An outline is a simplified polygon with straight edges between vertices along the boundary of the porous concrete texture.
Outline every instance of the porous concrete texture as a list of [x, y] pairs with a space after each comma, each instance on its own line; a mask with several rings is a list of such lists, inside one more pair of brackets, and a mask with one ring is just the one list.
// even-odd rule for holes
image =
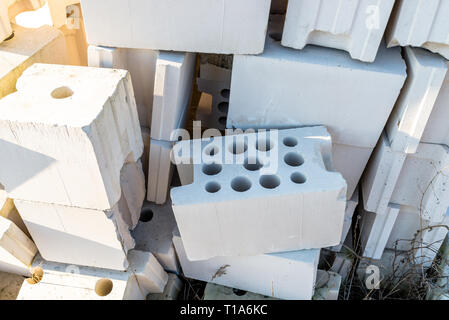
[[367, 62], [374, 61], [394, 4], [394, 0], [343, 0], [337, 1], [317, 0], [289, 0], [282, 40], [282, 45], [302, 50], [308, 44], [312, 44], [344, 50], [349, 52], [352, 58]]
[[181, 237], [175, 231], [173, 240], [181, 265], [183, 272], [186, 277], [231, 287], [264, 295], [283, 299], [310, 300], [313, 295], [319, 256], [319, 250], [315, 249], [263, 255], [251, 256], [217, 257], [208, 260], [196, 261], [190, 261], [186, 255]]
[[125, 0], [85, 0], [81, 3], [85, 18], [88, 44], [127, 48], [132, 48], [228, 54], [260, 54], [263, 50], [271, 0], [221, 0], [217, 1], [201, 0], [163, 0], [163, 6], [160, 0], [139, 1]]
[[438, 55], [429, 52], [423, 49], [408, 47], [404, 49], [404, 55], [407, 66], [407, 72], [408, 76], [400, 95], [387, 124], [385, 129], [393, 151], [408, 153], [415, 153], [435, 104], [447, 72], [446, 60]]
[[449, 4], [447, 1], [435, 0], [424, 1], [420, 0], [397, 0], [395, 9], [392, 15], [390, 25], [386, 33], [387, 42], [389, 47], [398, 46], [407, 46], [422, 47], [431, 51], [438, 53], [449, 60], [449, 21], [446, 19], [449, 14]]
[[150, 128], [152, 121], [153, 98], [156, 64], [158, 54], [157, 51], [150, 50], [123, 48], [114, 48], [90, 45], [88, 49], [88, 62], [89, 66], [94, 67], [122, 69], [126, 69], [130, 72], [136, 101], [140, 124], [143, 127]]
[[142, 155], [143, 145], [129, 73], [124, 71], [83, 67], [36, 64], [26, 70], [17, 83], [17, 91], [0, 100], [0, 145], [2, 150], [0, 164], [10, 169], [0, 171], [0, 180], [11, 198], [101, 210], [107, 210], [113, 207], [121, 197], [120, 178], [120, 170], [126, 162], [136, 162]]
[[182, 141], [176, 144], [173, 150], [175, 160], [181, 177], [193, 176], [193, 183], [171, 189], [172, 206], [188, 257], [192, 260], [202, 260], [218, 256], [238, 256], [326, 247], [340, 244], [344, 220], [346, 201], [346, 183], [339, 173], [332, 171], [331, 156], [331, 138], [325, 127], [318, 126], [307, 128], [265, 131], [186, 141]]

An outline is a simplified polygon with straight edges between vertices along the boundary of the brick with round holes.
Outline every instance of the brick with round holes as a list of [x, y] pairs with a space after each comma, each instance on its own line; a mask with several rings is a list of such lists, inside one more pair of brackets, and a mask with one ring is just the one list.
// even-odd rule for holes
[[183, 141], [174, 145], [174, 157], [183, 186], [171, 189], [171, 196], [174, 214], [183, 240], [187, 255], [190, 260], [200, 260], [218, 256], [255, 255], [265, 253], [326, 247], [339, 244], [342, 232], [345, 210], [346, 183], [340, 174], [332, 171], [331, 158], [331, 137], [323, 126], [266, 132], [240, 134], [210, 139]]

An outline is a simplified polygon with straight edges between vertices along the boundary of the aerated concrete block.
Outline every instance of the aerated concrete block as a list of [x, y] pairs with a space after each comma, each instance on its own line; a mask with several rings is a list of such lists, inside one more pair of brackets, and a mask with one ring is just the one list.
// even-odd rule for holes
[[4, 40], [10, 37], [13, 33], [13, 31], [10, 22], [8, 12], [8, 8], [5, 1], [1, 1], [0, 4], [0, 44]]
[[[406, 77], [406, 66], [398, 48], [388, 50], [382, 45], [375, 63], [369, 64], [351, 60], [346, 52], [321, 47], [309, 46], [300, 51], [282, 47], [279, 42], [268, 36], [264, 53], [260, 55], [235, 55], [233, 64], [230, 101], [227, 128], [252, 128], [257, 129], [286, 128], [315, 125], [325, 125], [333, 137], [333, 143], [365, 148], [374, 148], [399, 94]], [[275, 25], [268, 31], [275, 34], [277, 26]], [[283, 85], [272, 85], [278, 83]]]
[[218, 257], [207, 260], [199, 261], [191, 261], [187, 258], [181, 238], [175, 232], [173, 240], [182, 268], [185, 277], [222, 285], [238, 289], [261, 294], [267, 296], [285, 299], [291, 299], [310, 300], [313, 295], [319, 257], [319, 250], [307, 250], [251, 256]]
[[424, 49], [408, 47], [404, 49], [404, 55], [407, 66], [408, 77], [394, 108], [385, 129], [391, 145], [392, 150], [396, 152], [415, 153], [420, 141], [438, 96], [447, 72], [447, 67], [445, 59]]
[[331, 158], [331, 137], [323, 126], [307, 128], [265, 131], [178, 142], [173, 149], [174, 157], [183, 184], [188, 180], [182, 177], [193, 176], [193, 184], [170, 189], [174, 214], [190, 260], [203, 260], [218, 256], [254, 255], [267, 253], [326, 247], [340, 244], [345, 211], [346, 183], [339, 173], [332, 171]]
[[24, 281], [16, 300], [139, 300], [144, 300], [149, 293], [158, 293], [162, 292], [167, 281], [168, 276], [151, 253], [132, 251], [127, 255], [131, 265], [128, 270], [124, 272], [48, 262], [39, 257], [35, 259], [32, 268], [34, 272], [33, 277]]
[[129, 232], [129, 227], [123, 219], [119, 208], [121, 203], [106, 212], [96, 210], [19, 200], [15, 200], [15, 204], [43, 258], [49, 261], [118, 270], [125, 270], [128, 266], [126, 255], [127, 251], [133, 248], [135, 243]]
[[400, 210], [400, 206], [395, 204], [390, 204], [387, 213], [382, 215], [363, 210], [361, 224], [361, 245], [363, 249], [363, 257], [375, 259], [381, 259], [385, 249], [386, 244], [390, 235]]
[[202, 126], [209, 128], [215, 128], [219, 130], [224, 130], [226, 127], [227, 116], [229, 104], [231, 77], [231, 70], [223, 68], [221, 68], [211, 64], [202, 64], [200, 67], [200, 77], [197, 79], [198, 91], [211, 95], [212, 101], [206, 105], [202, 105], [200, 99], [200, 104], [197, 110], [196, 116], [196, 120], [202, 120]]
[[152, 119], [154, 83], [155, 79], [156, 66], [158, 51], [123, 48], [115, 48], [96, 46], [90, 45], [88, 49], [88, 62], [89, 66], [94, 67], [121, 69], [129, 70], [131, 77], [136, 101], [140, 124], [141, 126], [151, 128]]
[[441, 88], [432, 112], [428, 121], [422, 137], [421, 141], [425, 143], [441, 144], [449, 146], [449, 130], [447, 125], [446, 120], [449, 115], [449, 71], [446, 75], [444, 82]]
[[389, 47], [398, 46], [409, 46], [422, 47], [440, 54], [447, 59], [449, 59], [449, 22], [447, 18], [449, 15], [449, 4], [447, 1], [435, 0], [426, 1], [418, 0], [397, 0], [396, 7], [392, 15], [390, 25], [386, 33], [387, 42]]
[[142, 251], [151, 252], [158, 260], [165, 270], [178, 273], [180, 270], [178, 261], [173, 243], [173, 231], [176, 226], [176, 222], [174, 216], [171, 206], [171, 202], [168, 202], [162, 206], [149, 203], [144, 204], [139, 224], [133, 232], [132, 235], [136, 242], [135, 248]]
[[384, 132], [381, 137], [367, 166], [363, 177], [361, 181], [363, 194], [363, 205], [366, 210], [383, 216], [389, 212], [388, 206], [390, 202], [392, 195], [407, 155], [403, 152], [397, 152], [393, 151], [386, 133]]
[[17, 91], [0, 100], [0, 147], [3, 151], [0, 156], [0, 166], [9, 169], [0, 171], [0, 180], [11, 198], [101, 210], [108, 210], [114, 206], [121, 197], [120, 172], [126, 162], [136, 162], [142, 155], [143, 145], [129, 73], [124, 70], [119, 70], [53, 65], [36, 64], [26, 70], [17, 83]]
[[386, 244], [386, 248], [402, 251], [412, 251], [415, 257], [415, 263], [421, 264], [425, 267], [430, 267], [445, 238], [448, 233], [449, 225], [449, 214], [446, 210], [444, 219], [439, 222], [431, 222], [420, 217], [420, 213], [417, 209], [410, 207], [402, 206]]
[[[332, 135], [334, 147], [333, 157], [335, 169], [342, 173], [348, 184], [348, 200], [351, 197], [373, 149], [376, 144], [400, 92], [406, 77], [406, 68], [398, 47], [395, 51], [387, 50], [382, 46], [374, 63], [369, 64], [351, 60], [347, 53], [333, 49], [313, 46], [309, 46], [300, 51], [282, 47], [279, 42], [268, 36], [264, 53], [258, 56], [246, 55], [234, 55], [227, 128], [266, 128], [286, 128], [324, 124]], [[274, 23], [269, 33], [274, 38], [278, 29]], [[272, 83], [283, 83], [273, 87]], [[378, 90], [372, 90], [374, 83]], [[373, 116], [366, 117], [367, 113]]]
[[189, 53], [159, 52], [157, 58], [154, 85], [154, 95], [151, 128], [151, 139], [170, 141], [175, 141], [178, 137], [176, 130], [184, 127], [190, 104], [190, 98], [192, 89], [194, 72], [196, 64], [196, 54]]
[[35, 63], [44, 63], [65, 64], [68, 62], [65, 41], [63, 34], [56, 29], [48, 26], [43, 26], [36, 29], [29, 29], [14, 25], [14, 37], [11, 39], [0, 44], [0, 59], [2, 62], [0, 65], [0, 99], [16, 90], [16, 84], [17, 80], [26, 69]]
[[363, 148], [340, 144], [333, 143], [332, 148], [332, 161], [334, 169], [338, 172], [341, 173], [347, 184], [347, 195], [346, 197], [349, 202], [354, 193], [361, 177], [369, 160], [374, 148]]
[[173, 165], [171, 159], [171, 152], [174, 142], [154, 140], [151, 138], [149, 150], [148, 183], [147, 201], [154, 202], [157, 204], [164, 204], [167, 200], [168, 193], [173, 173]]
[[307, 44], [311, 44], [344, 50], [349, 52], [352, 58], [367, 62], [374, 61], [394, 4], [394, 0], [342, 0], [338, 1], [294, 0], [289, 0], [282, 40], [282, 45], [302, 50]]
[[37, 252], [37, 248], [31, 239], [11, 221], [1, 216], [0, 217], [0, 271], [27, 276], [31, 275], [29, 268]]
[[442, 145], [421, 143], [418, 148], [416, 154], [408, 154], [395, 188], [392, 194], [390, 202], [401, 205], [410, 206], [420, 210], [423, 219], [435, 222], [441, 222], [449, 205], [449, 194], [446, 187], [449, 183], [449, 147]]
[[116, 47], [165, 50], [172, 51], [217, 53], [228, 54], [259, 54], [263, 51], [271, 0], [220, 0], [216, 1], [202, 0], [152, 0], [148, 1], [116, 0], [84, 0], [82, 6], [86, 27], [87, 36], [89, 44]]

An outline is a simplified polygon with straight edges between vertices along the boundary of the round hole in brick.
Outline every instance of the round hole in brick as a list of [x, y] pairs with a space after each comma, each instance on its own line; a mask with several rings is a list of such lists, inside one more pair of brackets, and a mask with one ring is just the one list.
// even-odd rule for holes
[[203, 173], [210, 176], [215, 175], [221, 172], [222, 168], [223, 167], [219, 164], [215, 163], [210, 163], [212, 164], [204, 164], [202, 169]]
[[219, 153], [219, 148], [216, 146], [209, 146], [207, 147], [206, 147], [205, 151], [204, 151], [206, 155], [213, 156]]
[[256, 171], [263, 167], [263, 165], [259, 160], [259, 159], [251, 157], [252, 158], [249, 158], [245, 159], [244, 166], [247, 170], [252, 171]]
[[279, 186], [281, 182], [279, 177], [276, 175], [262, 175], [259, 180], [259, 181], [262, 186], [263, 187], [267, 189], [274, 189]]
[[207, 192], [211, 193], [215, 193], [219, 191], [221, 189], [221, 185], [219, 183], [215, 182], [210, 182], [208, 183], [207, 183], [205, 188]]
[[237, 289], [233, 289], [233, 293], [238, 296], [243, 296], [248, 292], [246, 291]]
[[306, 178], [302, 173], [296, 172], [291, 175], [291, 181], [297, 184], [304, 184], [306, 182]]
[[140, 221], [144, 222], [148, 222], [152, 220], [154, 215], [153, 211], [149, 208], [144, 208], [141, 210]]
[[221, 96], [226, 99], [229, 99], [230, 94], [230, 90], [228, 89], [223, 89], [221, 92]]
[[55, 89], [51, 92], [51, 96], [55, 99], [64, 99], [72, 96], [74, 93], [69, 87], [63, 86]]
[[245, 152], [246, 152], [247, 148], [248, 147], [246, 142], [241, 140], [242, 139], [234, 139], [234, 141], [229, 147], [229, 151], [234, 154], [241, 154]]
[[95, 287], [95, 293], [99, 296], [103, 297], [108, 295], [112, 292], [113, 286], [113, 282], [109, 279], [104, 278], [97, 281]]
[[242, 177], [237, 177], [232, 180], [231, 185], [232, 189], [238, 192], [243, 192], [248, 191], [251, 187], [251, 182], [248, 178], [244, 177], [240, 176]]
[[298, 143], [297, 139], [293, 137], [287, 137], [283, 139], [283, 142], [285, 146], [290, 147], [295, 147]]
[[289, 165], [289, 166], [296, 167], [301, 166], [304, 162], [304, 160], [302, 156], [297, 153], [293, 152], [289, 152], [291, 153], [286, 154], [284, 158], [285, 163]]
[[273, 148], [274, 144], [269, 138], [261, 138], [257, 140], [256, 145], [257, 150], [264, 152], [270, 151]]
[[282, 39], [282, 34], [279, 32], [273, 32], [268, 35], [275, 41], [281, 41]]
[[27, 281], [29, 284], [34, 285], [39, 283], [43, 278], [44, 272], [42, 268], [40, 267], [36, 267], [31, 270], [30, 270], [32, 275], [31, 278], [28, 278]]
[[221, 125], [226, 125], [227, 119], [226, 117], [220, 117], [218, 120]]
[[218, 104], [218, 110], [223, 113], [228, 113], [229, 103], [227, 102], [222, 102]]

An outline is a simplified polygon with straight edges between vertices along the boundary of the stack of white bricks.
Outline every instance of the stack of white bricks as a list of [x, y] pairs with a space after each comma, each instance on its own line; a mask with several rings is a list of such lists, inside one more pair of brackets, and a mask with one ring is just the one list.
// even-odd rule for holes
[[446, 125], [443, 120], [448, 111], [449, 95], [449, 79], [447, 71], [447, 61], [442, 57], [419, 48], [406, 47], [404, 51], [409, 75], [383, 134], [362, 180], [363, 204], [365, 209], [362, 234], [362, 241], [365, 256], [380, 259], [385, 248], [401, 250], [408, 250], [417, 246], [416, 254], [426, 266], [430, 265], [447, 232], [449, 225], [447, 210], [449, 206], [449, 196], [446, 190], [449, 153]]
[[447, 178], [449, 147], [446, 124], [444, 120], [449, 111], [449, 90], [448, 55], [449, 24], [447, 19], [442, 18], [448, 11], [449, 7], [445, 1], [398, 1], [386, 35], [389, 48], [398, 45], [421, 47], [440, 54], [435, 54], [420, 48], [405, 47], [403, 51], [407, 66], [408, 78], [367, 168], [361, 183], [364, 209], [362, 224], [362, 236], [363, 256], [380, 259], [385, 249], [409, 252], [416, 257], [416, 262], [427, 267], [431, 265], [447, 233], [449, 226], [449, 194], [446, 186], [449, 182]]

